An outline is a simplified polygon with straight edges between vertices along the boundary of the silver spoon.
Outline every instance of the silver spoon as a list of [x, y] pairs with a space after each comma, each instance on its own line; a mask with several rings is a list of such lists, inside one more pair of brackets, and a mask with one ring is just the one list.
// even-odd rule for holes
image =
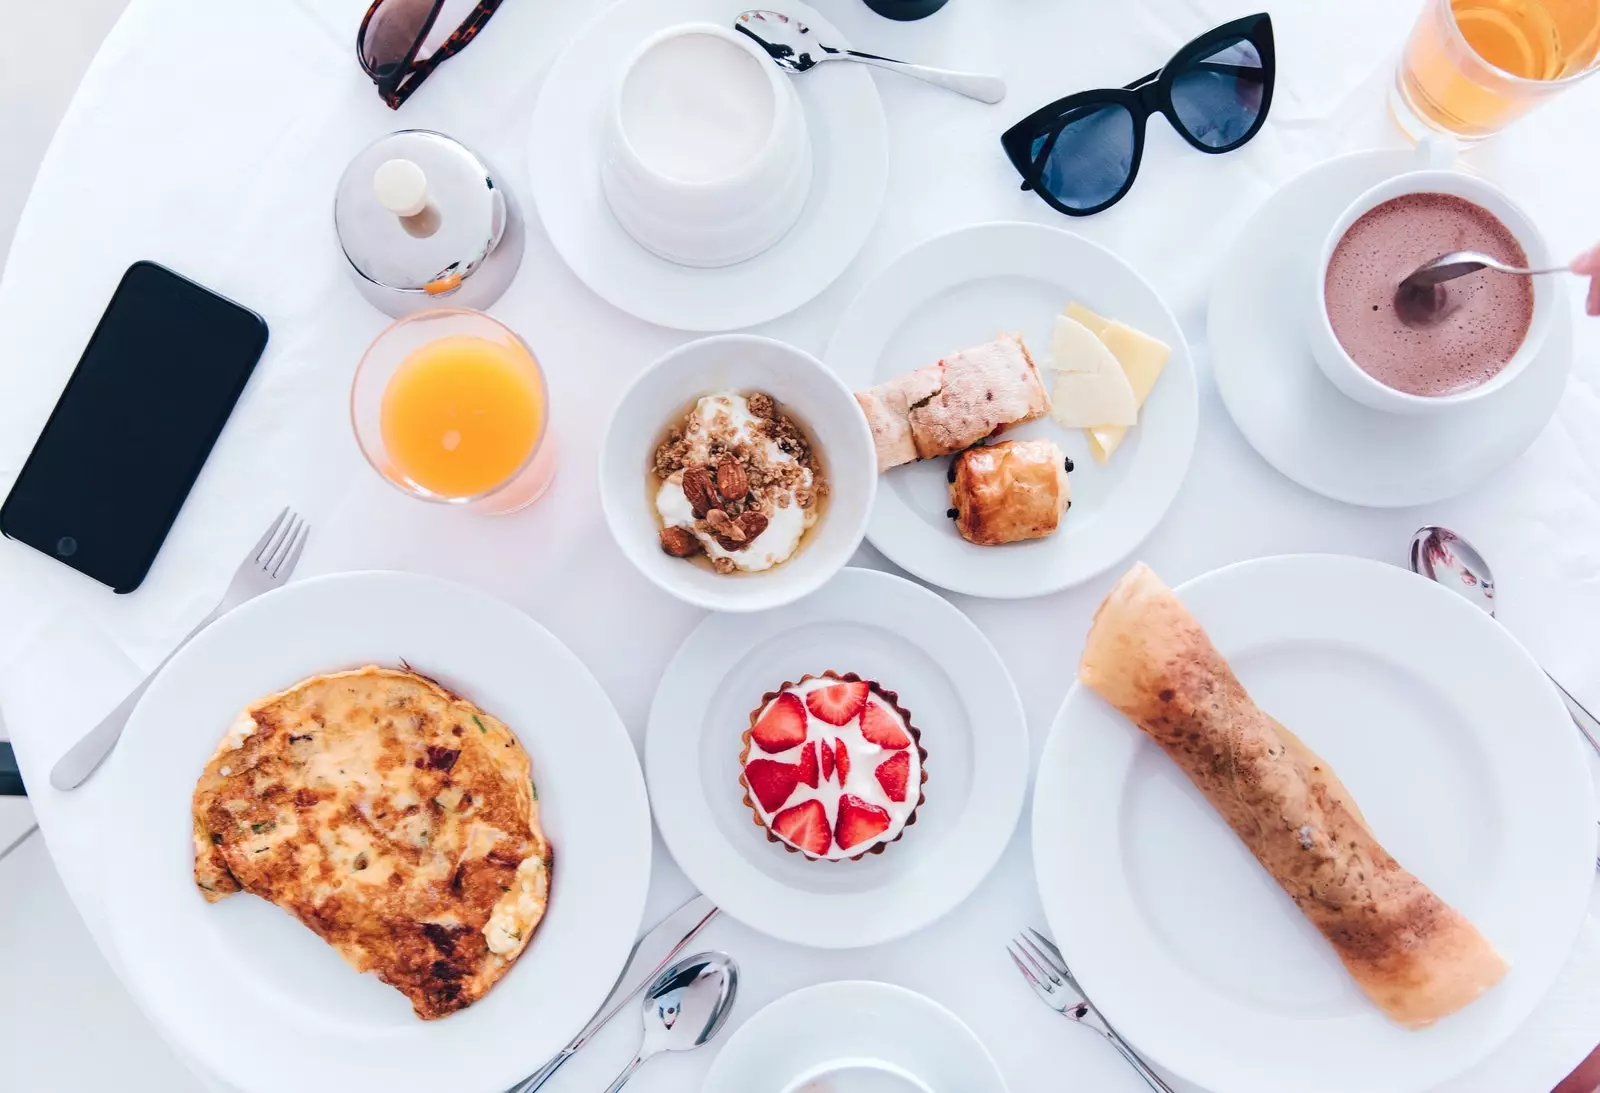
[[644, 1034], [638, 1054], [607, 1089], [605, 1093], [616, 1093], [624, 1087], [646, 1060], [664, 1051], [684, 1051], [700, 1047], [718, 1033], [732, 1009], [737, 991], [738, 971], [736, 962], [725, 952], [705, 952], [680, 960], [663, 971], [645, 992], [642, 1015]]
[[945, 70], [898, 61], [867, 53], [824, 45], [816, 41], [809, 27], [785, 14], [769, 10], [752, 9], [742, 13], [735, 20], [734, 29], [746, 35], [762, 46], [777, 65], [795, 73], [805, 72], [823, 62], [839, 60], [855, 61], [911, 76], [986, 103], [999, 103], [1006, 95], [1006, 84], [999, 77]]
[[1567, 266], [1538, 269], [1514, 267], [1481, 252], [1459, 251], [1445, 254], [1421, 266], [1406, 277], [1396, 289], [1393, 300], [1396, 313], [1407, 326], [1425, 327], [1439, 322], [1453, 311], [1444, 283], [1485, 269], [1504, 274], [1530, 276], [1571, 271]]

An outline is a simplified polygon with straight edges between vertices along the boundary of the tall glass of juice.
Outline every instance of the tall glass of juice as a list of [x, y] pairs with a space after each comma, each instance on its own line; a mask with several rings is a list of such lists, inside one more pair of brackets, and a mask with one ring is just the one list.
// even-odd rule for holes
[[374, 341], [359, 364], [351, 392], [351, 414], [357, 441], [369, 464], [397, 488], [419, 498], [491, 514], [509, 513], [535, 502], [553, 479], [556, 461], [548, 426], [548, 388], [535, 355], [512, 330], [483, 312], [443, 309], [420, 312], [395, 322]]
[[1425, 0], [1419, 20], [1402, 55], [1390, 102], [1403, 129], [1418, 139], [1433, 129], [1473, 142], [1495, 133], [1542, 102], [1598, 70], [1600, 57], [1600, 0]]

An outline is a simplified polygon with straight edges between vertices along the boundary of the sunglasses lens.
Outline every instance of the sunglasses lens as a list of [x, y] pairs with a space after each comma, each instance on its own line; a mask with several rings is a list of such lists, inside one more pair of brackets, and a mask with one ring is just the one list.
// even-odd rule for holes
[[1260, 116], [1265, 98], [1266, 74], [1260, 53], [1254, 43], [1246, 38], [1221, 45], [1206, 56], [1190, 60], [1175, 74], [1171, 94], [1173, 108], [1184, 129], [1197, 141], [1209, 148], [1221, 149], [1239, 143], [1250, 133]]
[[1075, 108], [1057, 134], [1037, 137], [1033, 149], [1034, 158], [1045, 155], [1039, 187], [1063, 205], [1073, 209], [1091, 209], [1110, 201], [1126, 184], [1131, 171], [1135, 145], [1134, 121], [1128, 109], [1118, 104], [1101, 104]]
[[433, 9], [433, 0], [383, 0], [372, 13], [359, 44], [362, 62], [371, 74], [379, 78], [391, 75], [406, 59], [416, 44]]

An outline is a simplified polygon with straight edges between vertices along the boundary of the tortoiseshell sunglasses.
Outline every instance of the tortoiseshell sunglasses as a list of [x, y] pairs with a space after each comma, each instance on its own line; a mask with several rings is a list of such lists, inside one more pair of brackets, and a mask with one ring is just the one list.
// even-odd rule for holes
[[358, 58], [363, 68], [376, 85], [382, 98], [391, 109], [398, 109], [437, 66], [466, 47], [494, 14], [503, 0], [479, 0], [462, 22], [435, 48], [420, 57], [441, 12], [453, 0], [374, 0], [362, 21], [357, 38]]

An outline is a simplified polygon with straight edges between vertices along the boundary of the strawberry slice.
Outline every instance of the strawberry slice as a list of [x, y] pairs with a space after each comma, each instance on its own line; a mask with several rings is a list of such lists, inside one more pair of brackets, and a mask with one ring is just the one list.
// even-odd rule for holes
[[908, 751], [900, 751], [876, 767], [875, 776], [887, 795], [892, 801], [899, 802], [906, 800], [910, 765]]
[[821, 768], [821, 776], [824, 781], [833, 777], [835, 766], [835, 758], [833, 749], [826, 739], [820, 742]]
[[851, 794], [845, 794], [839, 799], [835, 838], [840, 847], [847, 850], [870, 840], [887, 830], [890, 824], [889, 814], [883, 809]]
[[809, 854], [819, 857], [824, 856], [831, 847], [832, 839], [824, 806], [820, 801], [813, 799], [779, 813], [772, 822], [772, 830], [788, 842]]
[[864, 682], [844, 682], [813, 690], [806, 695], [806, 706], [814, 716], [829, 724], [839, 726], [846, 724], [859, 714], [867, 699], [868, 685]]
[[765, 759], [756, 759], [749, 762], [744, 773], [749, 786], [764, 809], [770, 813], [782, 807], [794, 792], [800, 780], [801, 767], [795, 764], [783, 763]]
[[850, 759], [845, 743], [840, 739], [835, 739], [835, 753], [839, 782], [841, 786], [845, 784], [848, 778], [850, 769]]
[[862, 712], [861, 730], [863, 735], [868, 741], [888, 750], [898, 750], [910, 747], [911, 739], [891, 714], [884, 708], [876, 703], [868, 703]]
[[764, 752], [773, 753], [785, 751], [805, 741], [807, 737], [807, 718], [804, 706], [799, 697], [791, 692], [783, 692], [753, 726], [752, 735], [755, 741]]
[[799, 766], [799, 782], [816, 789], [819, 783], [817, 750], [813, 745], [808, 743], [803, 749]]

